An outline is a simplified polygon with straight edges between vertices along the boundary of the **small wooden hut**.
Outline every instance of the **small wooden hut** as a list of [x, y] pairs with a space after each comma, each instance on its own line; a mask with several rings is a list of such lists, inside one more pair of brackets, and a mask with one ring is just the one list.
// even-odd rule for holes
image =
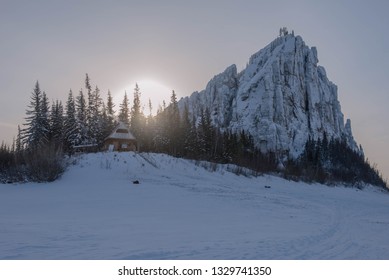
[[127, 125], [123, 122], [119, 122], [119, 123], [115, 128], [111, 134], [105, 139], [104, 144], [104, 149], [108, 151], [136, 151], [137, 149], [137, 142], [135, 138], [130, 131]]

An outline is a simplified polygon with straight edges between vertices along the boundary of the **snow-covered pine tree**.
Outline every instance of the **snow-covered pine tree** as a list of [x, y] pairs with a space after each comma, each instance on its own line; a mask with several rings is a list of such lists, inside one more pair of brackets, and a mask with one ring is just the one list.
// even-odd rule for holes
[[87, 143], [88, 138], [87, 136], [88, 132], [87, 125], [87, 111], [85, 98], [82, 89], [81, 89], [78, 96], [77, 95], [76, 104], [76, 110], [77, 130], [76, 145], [88, 144]]
[[90, 143], [100, 145], [102, 142], [103, 135], [102, 128], [102, 114], [101, 116], [102, 108], [102, 101], [99, 88], [96, 86], [94, 91], [92, 93], [92, 103], [89, 107], [89, 111], [90, 117], [88, 121]]
[[27, 110], [26, 111], [26, 119], [25, 127], [22, 132], [23, 134], [23, 142], [29, 149], [33, 149], [37, 148], [42, 145], [48, 141], [48, 106], [47, 99], [42, 93], [40, 89], [39, 82], [37, 81], [34, 89], [31, 96], [31, 100]]
[[68, 96], [68, 98], [66, 104], [66, 114], [64, 120], [64, 150], [67, 152], [72, 153], [72, 147], [76, 145], [77, 143], [78, 128], [77, 124], [76, 111], [75, 102], [73, 96], [72, 90], [70, 90]]
[[94, 100], [95, 100], [94, 96], [90, 82], [90, 78], [86, 72], [85, 85], [87, 97], [86, 117], [86, 121], [87, 127], [86, 125], [87, 133], [87, 137], [85, 145], [86, 144], [94, 144], [96, 143], [94, 122], [93, 117], [94, 119], [94, 111], [95, 111], [94, 107], [95, 103]]
[[47, 131], [47, 139], [49, 142], [50, 134], [50, 117], [49, 102], [45, 92], [43, 90], [42, 97], [41, 107], [42, 121], [42, 125], [45, 131]]
[[50, 141], [56, 146], [62, 146], [64, 133], [64, 124], [63, 107], [62, 102], [58, 100], [56, 100], [52, 105], [51, 113], [50, 118]]
[[101, 115], [101, 120], [102, 138], [101, 142], [102, 144], [104, 140], [111, 132], [112, 131], [107, 112], [108, 111], [106, 106], [104, 102], [103, 102], [102, 106]]
[[111, 95], [111, 92], [108, 90], [107, 104], [106, 107], [107, 122], [108, 126], [107, 129], [108, 131], [112, 131], [116, 125], [115, 116], [115, 111], [114, 109], [115, 105], [113, 101], [113, 99]]
[[[93, 99], [92, 92], [92, 88], [90, 83], [90, 79], [87, 73], [86, 72], [85, 85], [87, 97], [87, 101], [86, 114], [87, 122], [88, 126], [91, 121], [92, 115]], [[90, 134], [90, 132], [87, 133]], [[89, 134], [88, 136], [90, 136]]]

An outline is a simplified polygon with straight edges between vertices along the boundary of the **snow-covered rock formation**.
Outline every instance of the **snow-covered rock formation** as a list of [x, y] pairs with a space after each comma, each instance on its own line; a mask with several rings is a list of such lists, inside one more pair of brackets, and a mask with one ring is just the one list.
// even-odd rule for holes
[[179, 105], [181, 109], [187, 103], [191, 112], [198, 116], [203, 108], [209, 108], [214, 124], [223, 129], [229, 128], [234, 131], [245, 130], [252, 135], [257, 146], [263, 151], [272, 151], [285, 152], [295, 157], [301, 153], [309, 137], [315, 139], [322, 138], [325, 133], [329, 140], [333, 137], [337, 139], [344, 138], [353, 149], [359, 150], [351, 132], [351, 124], [349, 120], [345, 124], [337, 94], [337, 86], [327, 79], [325, 68], [318, 65], [317, 49], [308, 47], [300, 36], [289, 34], [277, 38], [267, 46], [258, 52], [252, 55], [247, 66], [242, 72], [238, 73], [235, 65], [230, 66], [222, 73], [214, 77], [208, 84], [205, 90], [193, 94], [180, 100]]

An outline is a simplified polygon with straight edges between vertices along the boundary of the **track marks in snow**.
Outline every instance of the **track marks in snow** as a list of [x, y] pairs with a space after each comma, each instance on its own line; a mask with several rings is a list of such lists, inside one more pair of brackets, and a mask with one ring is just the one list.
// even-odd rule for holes
[[[359, 191], [337, 187], [333, 188], [287, 181], [273, 176], [251, 177], [237, 176], [227, 171], [226, 166], [218, 166], [214, 172], [209, 171], [193, 162], [160, 154], [102, 153], [81, 156], [69, 169], [59, 181], [49, 184], [29, 184], [12, 186], [0, 185], [0, 259], [260, 259], [389, 259], [389, 206], [389, 196], [370, 189]], [[131, 184], [134, 179], [141, 181], [139, 185]]]

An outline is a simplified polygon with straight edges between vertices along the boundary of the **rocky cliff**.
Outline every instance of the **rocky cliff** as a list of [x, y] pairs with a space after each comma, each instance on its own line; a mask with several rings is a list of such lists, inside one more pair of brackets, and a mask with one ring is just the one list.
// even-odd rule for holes
[[208, 107], [211, 113], [213, 124], [222, 129], [230, 129], [234, 131], [245, 130], [253, 136], [256, 144], [263, 152], [270, 151], [286, 152], [295, 157], [301, 153], [309, 136], [314, 139], [322, 138], [325, 133], [329, 139], [333, 137], [337, 139], [344, 138], [353, 149], [358, 149], [351, 132], [351, 124], [348, 119], [345, 125], [344, 118], [338, 98], [337, 86], [327, 79], [325, 68], [318, 65], [318, 57], [316, 48], [307, 46], [301, 37], [288, 34], [277, 38], [263, 49], [251, 56], [247, 66], [242, 72], [238, 73], [235, 65], [230, 66], [222, 73], [216, 76], [207, 84], [206, 89], [200, 92], [194, 92], [191, 96], [181, 99], [179, 103], [180, 109], [187, 103], [190, 110], [195, 116], [199, 116], [202, 109]]

